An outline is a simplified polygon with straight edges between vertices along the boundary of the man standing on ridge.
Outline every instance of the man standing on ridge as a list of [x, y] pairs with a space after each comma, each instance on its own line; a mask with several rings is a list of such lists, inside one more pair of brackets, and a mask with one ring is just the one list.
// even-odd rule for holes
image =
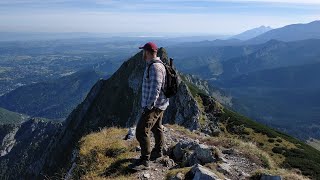
[[[143, 49], [143, 60], [146, 61], [146, 66], [144, 72], [142, 87], [142, 99], [141, 104], [143, 111], [140, 119], [137, 125], [136, 130], [136, 138], [140, 144], [141, 150], [141, 156], [131, 167], [137, 170], [144, 169], [149, 167], [149, 161], [154, 160], [163, 156], [164, 139], [162, 125], [162, 120], [164, 112], [169, 104], [169, 98], [166, 97], [163, 90], [165, 85], [166, 77], [166, 70], [159, 57], [157, 57], [157, 51], [158, 49], [155, 43], [149, 42], [142, 47], [139, 47], [139, 49]], [[150, 141], [150, 134], [152, 130], [155, 138], [155, 146], [151, 152]]]

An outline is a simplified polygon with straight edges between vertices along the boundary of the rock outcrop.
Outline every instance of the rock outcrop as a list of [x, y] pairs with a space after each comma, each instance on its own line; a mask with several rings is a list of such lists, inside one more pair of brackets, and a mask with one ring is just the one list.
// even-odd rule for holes
[[221, 180], [217, 175], [212, 172], [208, 169], [198, 164], [197, 164], [193, 166], [190, 172], [191, 175], [192, 173], [193, 179], [191, 180]]

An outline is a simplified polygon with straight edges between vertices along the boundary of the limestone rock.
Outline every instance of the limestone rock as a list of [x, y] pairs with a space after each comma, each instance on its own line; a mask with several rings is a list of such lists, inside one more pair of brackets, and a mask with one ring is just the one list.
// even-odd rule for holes
[[260, 179], [261, 180], [282, 180], [281, 176], [268, 175], [264, 174], [263, 174]]
[[193, 180], [220, 180], [218, 176], [209, 170], [209, 169], [202, 166], [198, 164], [197, 164], [193, 166], [191, 170], [190, 169], [192, 176], [193, 174]]
[[218, 171], [224, 174], [224, 175], [228, 175], [231, 174], [231, 169], [230, 165], [226, 163], [221, 163], [223, 164], [218, 164], [217, 169], [216, 167], [217, 171]]
[[176, 165], [174, 161], [175, 160], [170, 159], [168, 156], [164, 156], [164, 157], [157, 159], [156, 162], [161, 164], [165, 167], [166, 167], [170, 168], [175, 166]]
[[210, 147], [206, 145], [200, 144], [196, 147], [195, 152], [197, 158], [202, 164], [214, 162], [215, 160], [213, 152], [213, 147]]
[[129, 127], [128, 133], [125, 138], [125, 140], [130, 140], [135, 138], [135, 135], [136, 127], [131, 127], [130, 129]]
[[185, 179], [184, 173], [183, 175], [180, 171], [179, 173], [178, 173], [174, 176], [169, 179], [172, 180], [181, 180]]
[[214, 162], [218, 160], [215, 157], [215, 147], [209, 146], [203, 144], [199, 144], [199, 141], [179, 141], [176, 145], [173, 150], [173, 153], [175, 160], [180, 161], [185, 165], [187, 166], [191, 166], [195, 164], [204, 164]]

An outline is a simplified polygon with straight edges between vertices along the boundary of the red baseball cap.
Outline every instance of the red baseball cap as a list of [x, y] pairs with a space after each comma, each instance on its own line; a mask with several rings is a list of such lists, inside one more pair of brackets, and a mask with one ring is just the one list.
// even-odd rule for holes
[[149, 42], [147, 43], [143, 46], [138, 48], [141, 49], [152, 51], [157, 51], [158, 49], [157, 45], [156, 44], [152, 42]]

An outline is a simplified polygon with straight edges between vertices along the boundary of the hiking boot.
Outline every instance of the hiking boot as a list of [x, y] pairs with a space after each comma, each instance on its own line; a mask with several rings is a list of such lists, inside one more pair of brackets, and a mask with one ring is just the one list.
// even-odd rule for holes
[[163, 157], [163, 153], [162, 152], [152, 151], [150, 156], [150, 160], [153, 161], [157, 160], [159, 158]]
[[150, 168], [150, 162], [149, 160], [138, 158], [140, 159], [136, 159], [130, 166], [129, 164], [129, 168], [137, 171], [144, 170], [146, 170]]

